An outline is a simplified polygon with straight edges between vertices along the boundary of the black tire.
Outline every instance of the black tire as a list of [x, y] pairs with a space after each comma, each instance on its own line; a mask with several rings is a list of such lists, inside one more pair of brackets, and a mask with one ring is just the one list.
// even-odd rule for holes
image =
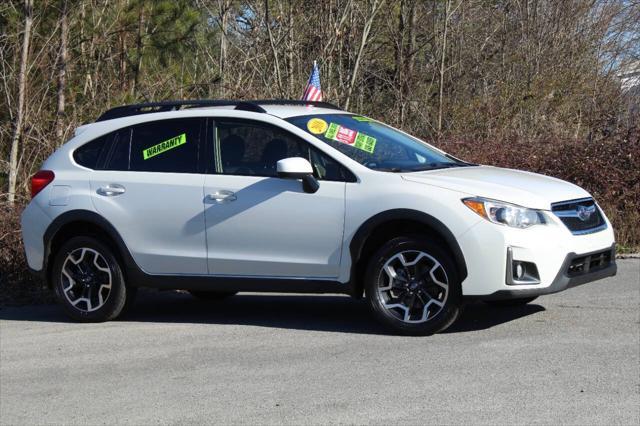
[[237, 294], [237, 292], [229, 291], [230, 292], [216, 291], [202, 291], [190, 290], [189, 293], [194, 297], [201, 300], [220, 300], [228, 298], [233, 296]]
[[[108, 246], [95, 238], [82, 236], [72, 238], [64, 244], [55, 256], [51, 274], [53, 288], [59, 302], [70, 317], [75, 320], [85, 322], [101, 322], [115, 319], [122, 312], [127, 300], [128, 292], [134, 293], [136, 291], [127, 288], [119, 261]], [[96, 291], [101, 292], [107, 290], [97, 286], [102, 279], [98, 278], [84, 285], [78, 280], [73, 281], [81, 289], [65, 293], [65, 287], [69, 288], [69, 279], [63, 276], [63, 268], [69, 256], [82, 251], [83, 248], [90, 249], [87, 253], [94, 255], [94, 262], [102, 263], [102, 267], [109, 270], [111, 281], [111, 287], [107, 294], [103, 293], [102, 303], [95, 310], [90, 310], [89, 302], [80, 302], [75, 307], [69, 299], [82, 291], [82, 288], [87, 287], [91, 290], [89, 300], [92, 294], [95, 298]], [[94, 252], [98, 253], [103, 259], [96, 261]]]
[[537, 295], [532, 297], [520, 298], [515, 299], [493, 300], [487, 300], [483, 302], [496, 307], [510, 307], [523, 306], [537, 299]]
[[[376, 319], [395, 333], [405, 335], [426, 336], [442, 331], [455, 322], [461, 312], [462, 306], [461, 288], [459, 276], [451, 255], [437, 244], [431, 241], [428, 236], [405, 236], [394, 238], [381, 247], [369, 260], [365, 276], [365, 291], [367, 301]], [[444, 282], [445, 278], [448, 283], [448, 287], [442, 299], [436, 299], [443, 304], [437, 313], [429, 318], [431, 308], [427, 308], [428, 302], [423, 304], [422, 314], [426, 314], [426, 321], [422, 322], [406, 322], [398, 312], [384, 306], [383, 295], [379, 295], [379, 288], [387, 285], [383, 269], [386, 263], [400, 253], [406, 252], [410, 254], [418, 251], [428, 255], [421, 257], [427, 262], [431, 262], [434, 266], [436, 260], [440, 267], [434, 272], [440, 275], [439, 281]], [[432, 280], [433, 274], [423, 280], [411, 280], [412, 284], [419, 287], [414, 289], [402, 289], [411, 292], [411, 307], [416, 300], [414, 295], [422, 291], [420, 302], [427, 298], [423, 291], [435, 287], [437, 292], [443, 293]], [[416, 276], [426, 277], [425, 271], [429, 269], [428, 265], [420, 273], [415, 266]], [[409, 320], [411, 321], [411, 312], [414, 308], [409, 308]], [[402, 296], [396, 300], [405, 300]]]
[[138, 287], [126, 286], [127, 293], [126, 294], [126, 299], [125, 304], [121, 312], [118, 316], [120, 319], [124, 315], [128, 314], [133, 308], [137, 299], [138, 291]]

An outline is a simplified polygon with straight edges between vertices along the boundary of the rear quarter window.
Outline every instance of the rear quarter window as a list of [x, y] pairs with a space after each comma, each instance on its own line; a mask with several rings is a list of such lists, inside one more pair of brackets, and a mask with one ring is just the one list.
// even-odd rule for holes
[[100, 158], [105, 148], [110, 135], [104, 135], [85, 144], [76, 149], [73, 153], [73, 157], [75, 162], [80, 165], [92, 169], [96, 169]]

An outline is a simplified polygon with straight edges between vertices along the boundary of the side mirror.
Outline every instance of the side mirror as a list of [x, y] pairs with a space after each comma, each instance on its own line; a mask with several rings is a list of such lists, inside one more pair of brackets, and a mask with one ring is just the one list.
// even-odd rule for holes
[[308, 160], [300, 157], [292, 157], [279, 160], [277, 163], [277, 173], [279, 178], [298, 179], [302, 179], [303, 185], [303, 190], [308, 193], [315, 193], [319, 188], [319, 183], [313, 175], [313, 170], [311, 165]]

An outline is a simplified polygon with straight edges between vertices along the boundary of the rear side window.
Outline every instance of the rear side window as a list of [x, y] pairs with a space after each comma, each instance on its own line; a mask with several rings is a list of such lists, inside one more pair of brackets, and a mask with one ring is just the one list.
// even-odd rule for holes
[[111, 170], [122, 170], [152, 172], [185, 173], [198, 173], [201, 133], [204, 127], [202, 124], [204, 120], [199, 118], [185, 118], [159, 121], [139, 124], [119, 131], [110, 153], [106, 169]]
[[111, 135], [104, 135], [85, 144], [75, 150], [73, 154], [73, 157], [76, 163], [85, 167], [92, 169], [96, 169], [102, 152], [105, 148], [107, 142]]

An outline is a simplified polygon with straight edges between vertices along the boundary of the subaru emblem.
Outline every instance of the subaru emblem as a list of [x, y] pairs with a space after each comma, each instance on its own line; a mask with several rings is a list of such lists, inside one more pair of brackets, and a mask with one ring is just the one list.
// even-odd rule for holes
[[589, 206], [590, 207], [579, 205], [577, 208], [577, 215], [580, 220], [584, 222], [588, 220], [595, 211], [595, 205]]

